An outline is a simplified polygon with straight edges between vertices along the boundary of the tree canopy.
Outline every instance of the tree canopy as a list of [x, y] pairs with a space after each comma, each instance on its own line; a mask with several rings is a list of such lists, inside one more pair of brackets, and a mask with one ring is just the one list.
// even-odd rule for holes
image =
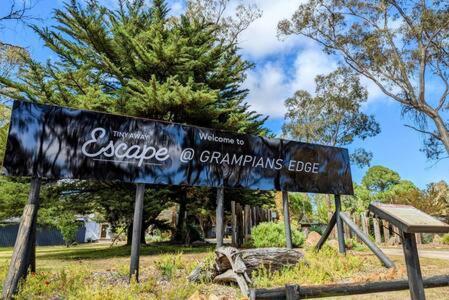
[[[447, 40], [449, 36], [449, 14], [447, 1], [434, 0], [430, 1], [362, 0], [309, 0], [299, 5], [290, 20], [283, 20], [278, 25], [279, 33], [286, 35], [299, 34], [315, 41], [330, 55], [338, 54], [344, 63], [376, 84], [383, 93], [403, 106], [403, 113], [410, 115], [414, 124], [408, 126], [426, 135], [424, 150], [429, 158], [446, 157], [449, 153], [449, 130], [448, 121], [449, 105], [448, 101], [449, 91], [449, 50]], [[430, 85], [434, 86], [438, 85], [442, 88], [429, 90]]]
[[[245, 78], [245, 73], [252, 65], [239, 55], [237, 40], [223, 37], [223, 24], [211, 22], [204, 13], [193, 9], [178, 17], [169, 17], [166, 2], [161, 0], [155, 1], [150, 6], [143, 0], [119, 1], [119, 8], [110, 9], [93, 0], [86, 3], [73, 0], [54, 12], [55, 25], [48, 28], [32, 27], [56, 58], [43, 63], [35, 60], [31, 57], [23, 56], [23, 62], [18, 71], [21, 76], [0, 76], [0, 95], [9, 99], [50, 104], [115, 113], [254, 134], [266, 135], [268, 131], [262, 126], [266, 118], [250, 110], [244, 101], [248, 91], [241, 86]], [[87, 212], [95, 210], [115, 227], [131, 225], [132, 219], [134, 187], [130, 185], [103, 182], [65, 181], [48, 185], [49, 192], [48, 205], [77, 212]], [[145, 194], [144, 230], [169, 203], [178, 202], [186, 192], [187, 202], [198, 203], [191, 198], [196, 194], [183, 190], [181, 194], [178, 188], [152, 187]], [[250, 195], [263, 202], [266, 197], [259, 192], [237, 191], [226, 197], [244, 201]], [[251, 22], [255, 16], [246, 18], [246, 22]], [[232, 29], [232, 22], [225, 26]], [[242, 20], [246, 17], [238, 15]]]
[[[380, 131], [379, 124], [375, 121], [374, 116], [365, 114], [361, 109], [362, 104], [367, 101], [367, 91], [361, 84], [358, 76], [348, 68], [340, 68], [327, 75], [320, 75], [315, 78], [316, 88], [314, 96], [304, 90], [296, 91], [293, 97], [287, 99], [285, 103], [287, 110], [283, 127], [284, 135], [298, 139], [305, 142], [314, 142], [332, 146], [345, 146], [351, 144], [356, 138], [363, 139], [377, 135]], [[369, 164], [372, 155], [363, 149], [357, 149], [351, 156], [356, 164], [363, 166]]]

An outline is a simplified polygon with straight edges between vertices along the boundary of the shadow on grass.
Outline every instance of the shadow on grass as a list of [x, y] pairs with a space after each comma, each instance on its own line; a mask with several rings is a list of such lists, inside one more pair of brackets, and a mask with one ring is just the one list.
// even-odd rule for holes
[[[131, 248], [132, 247], [124, 245], [125, 246], [120, 246], [97, 248], [77, 248], [76, 246], [68, 248], [65, 250], [60, 250], [53, 252], [46, 252], [38, 254], [38, 258], [71, 260], [76, 259], [104, 259], [116, 257], [126, 257], [130, 256]], [[150, 245], [143, 245], [141, 248], [141, 256], [147, 256], [163, 254], [175, 254], [181, 252], [185, 254], [194, 253], [205, 253], [213, 250], [215, 245], [210, 245], [198, 247], [188, 247], [179, 245], [161, 244], [152, 244]]]

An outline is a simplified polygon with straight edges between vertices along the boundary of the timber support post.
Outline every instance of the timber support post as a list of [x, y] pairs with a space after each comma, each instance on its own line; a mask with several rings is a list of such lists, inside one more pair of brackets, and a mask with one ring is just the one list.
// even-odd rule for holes
[[346, 254], [345, 242], [344, 231], [343, 223], [340, 215], [341, 211], [341, 204], [340, 195], [334, 195], [335, 201], [335, 206], [336, 210], [335, 212], [336, 216], [337, 234], [339, 248], [339, 252], [342, 254]]
[[292, 249], [293, 247], [292, 243], [291, 228], [289, 213], [288, 198], [288, 191], [282, 191], [283, 209], [284, 219], [286, 242], [287, 249]]
[[408, 280], [409, 284], [410, 294], [412, 300], [425, 300], [424, 286], [420, 266], [419, 259], [416, 242], [416, 237], [414, 233], [402, 232], [403, 244], [403, 249], [406, 263]]
[[136, 190], [135, 205], [133, 222], [132, 241], [131, 249], [130, 272], [130, 283], [133, 278], [138, 282], [139, 280], [139, 265], [141, 237], [142, 226], [143, 210], [143, 203], [145, 188], [145, 184], [140, 183], [136, 185]]
[[30, 191], [27, 204], [24, 209], [19, 228], [9, 268], [6, 278], [3, 285], [2, 299], [12, 299], [17, 290], [20, 279], [25, 278], [27, 274], [28, 268], [30, 265], [31, 256], [33, 253], [33, 227], [36, 226], [37, 213], [39, 208], [39, 197], [41, 182], [41, 178], [32, 178]]
[[215, 229], [216, 235], [216, 248], [222, 247], [223, 246], [224, 224], [224, 189], [223, 187], [219, 187], [218, 189], [217, 187], [217, 194], [216, 205], [217, 203], [216, 212], [216, 231]]

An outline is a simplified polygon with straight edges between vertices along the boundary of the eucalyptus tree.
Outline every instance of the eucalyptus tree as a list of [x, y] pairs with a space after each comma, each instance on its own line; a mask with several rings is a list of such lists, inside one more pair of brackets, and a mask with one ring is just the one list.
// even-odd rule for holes
[[[362, 106], [367, 100], [367, 91], [361, 84], [358, 76], [348, 68], [340, 68], [327, 75], [320, 75], [315, 78], [316, 88], [313, 95], [304, 90], [297, 90], [293, 97], [287, 99], [285, 103], [287, 110], [283, 127], [284, 135], [306, 142], [313, 142], [333, 146], [345, 146], [351, 144], [356, 138], [363, 139], [377, 135], [380, 131], [380, 127], [372, 115], [365, 114], [362, 110]], [[364, 149], [356, 149], [351, 155], [352, 161], [361, 166], [368, 165], [372, 155]]]
[[440, 0], [424, 1], [372, 0], [309, 0], [299, 6], [290, 19], [281, 21], [278, 25], [279, 32], [284, 35], [301, 35], [316, 41], [327, 54], [340, 56], [345, 64], [374, 83], [387, 96], [402, 105], [404, 113], [410, 114], [413, 124], [406, 125], [425, 135], [424, 150], [428, 157], [437, 159], [449, 155], [449, 127], [447, 121], [449, 110], [448, 96], [449, 92], [449, 45], [447, 41], [449, 34], [449, 2]]

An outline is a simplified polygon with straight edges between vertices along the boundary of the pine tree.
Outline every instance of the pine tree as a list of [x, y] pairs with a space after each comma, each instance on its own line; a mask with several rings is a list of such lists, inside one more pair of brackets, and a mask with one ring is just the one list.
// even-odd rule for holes
[[[57, 24], [50, 28], [32, 27], [48, 48], [57, 56], [57, 60], [49, 60], [44, 64], [25, 56], [18, 80], [0, 77], [0, 94], [12, 99], [95, 110], [228, 130], [244, 133], [267, 134], [262, 126], [265, 119], [252, 111], [244, 102], [247, 92], [241, 85], [251, 64], [241, 58], [236, 44], [219, 38], [219, 27], [193, 15], [169, 18], [167, 4], [162, 0], [155, 0], [150, 8], [142, 0], [121, 1], [118, 9], [112, 10], [103, 6], [96, 0], [81, 5], [77, 0], [72, 0], [53, 13]], [[129, 199], [125, 204], [119, 195], [132, 192], [127, 185], [112, 185], [112, 192], [104, 197], [93, 197], [110, 222], [131, 224], [133, 200]], [[105, 183], [93, 183], [81, 182], [71, 191], [80, 198], [90, 194], [92, 190], [103, 191]], [[148, 197], [146, 204], [151, 207], [151, 219], [148, 215], [146, 221], [155, 219], [154, 214], [164, 208], [159, 197]], [[165, 188], [166, 194], [177, 190]], [[164, 198], [179, 201], [179, 197]], [[146, 229], [149, 225], [147, 221], [142, 228]], [[116, 211], [107, 211], [113, 207], [117, 207]]]

